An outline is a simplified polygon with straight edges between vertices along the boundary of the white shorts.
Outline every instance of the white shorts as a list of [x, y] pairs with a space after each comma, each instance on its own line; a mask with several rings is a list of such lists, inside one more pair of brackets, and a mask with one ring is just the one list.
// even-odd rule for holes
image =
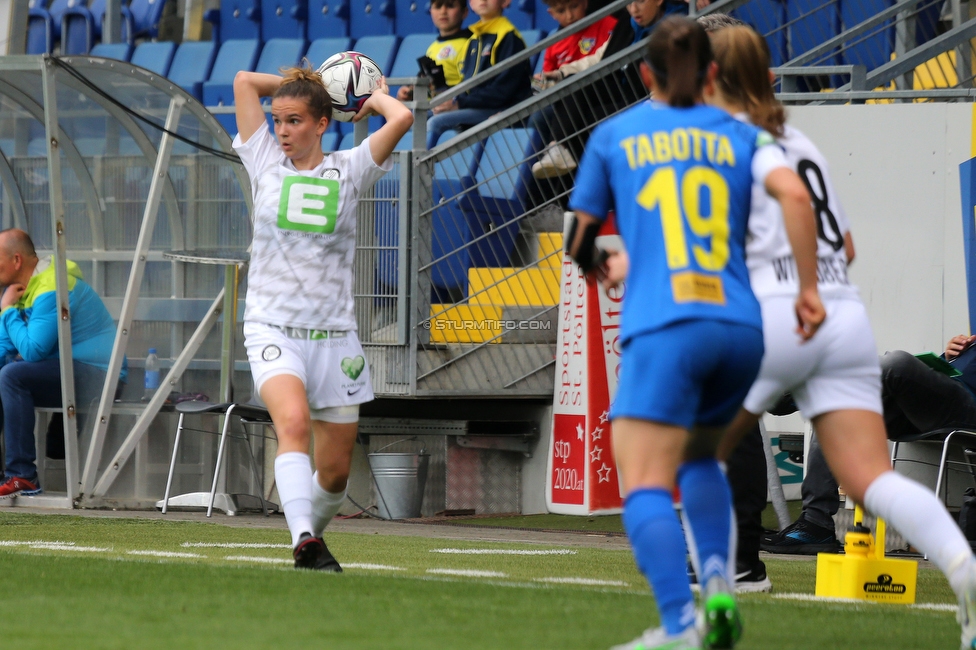
[[358, 421], [358, 405], [374, 399], [370, 378], [369, 368], [356, 332], [330, 332], [282, 327], [249, 321], [244, 323], [245, 343], [253, 379], [255, 396], [259, 401], [261, 388], [266, 380], [277, 375], [290, 374], [301, 380], [305, 387], [312, 420], [338, 423], [350, 423]]
[[784, 393], [791, 392], [802, 414], [809, 419], [828, 412], [845, 409], [866, 410], [882, 414], [880, 368], [875, 343], [865, 308], [859, 300], [839, 299], [825, 301], [827, 318], [812, 340], [802, 343], [796, 332], [795, 299], [786, 297], [770, 297], [761, 301], [765, 351], [759, 375], [744, 401], [744, 408], [753, 414], [760, 414], [773, 406]]

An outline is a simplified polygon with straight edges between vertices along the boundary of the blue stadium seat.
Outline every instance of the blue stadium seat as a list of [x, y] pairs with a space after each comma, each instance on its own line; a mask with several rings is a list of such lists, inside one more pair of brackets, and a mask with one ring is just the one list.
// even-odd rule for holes
[[336, 151], [339, 141], [339, 137], [337, 133], [333, 131], [327, 131], [322, 135], [321, 144], [323, 151], [328, 152]]
[[273, 39], [306, 39], [307, 32], [308, 0], [263, 0], [261, 7], [261, 36], [266, 41]]
[[[393, 64], [386, 76], [391, 77], [416, 77], [419, 71], [417, 59], [425, 54], [427, 49], [437, 36], [433, 33], [417, 33], [404, 37], [399, 47]], [[390, 94], [395, 97], [398, 87], [390, 86]]]
[[219, 9], [210, 9], [205, 15], [205, 19], [213, 25], [213, 40], [219, 44], [227, 40], [259, 40], [261, 36], [261, 19], [260, 0], [221, 0]]
[[278, 74], [281, 68], [293, 67], [297, 65], [305, 51], [305, 41], [301, 39], [274, 38], [265, 42], [254, 71], [274, 74]]
[[[457, 199], [473, 186], [483, 147], [480, 145], [464, 149], [441, 162], [435, 164], [433, 191], [432, 235], [432, 259], [444, 258], [431, 267], [432, 300], [436, 302], [447, 302], [447, 291], [460, 290], [463, 295], [467, 294], [468, 282], [467, 271], [472, 265], [472, 247], [467, 245], [473, 240], [467, 216], [462, 210]], [[441, 135], [439, 142], [446, 142], [458, 134], [454, 131], [447, 131]]]
[[91, 50], [90, 55], [124, 61], [128, 61], [132, 52], [132, 48], [131, 43], [123, 42], [121, 43], [98, 43]]
[[520, 32], [534, 28], [535, 5], [534, 0], [513, 0], [509, 6], [505, 9], [504, 14]]
[[542, 30], [551, 35], [551, 33], [559, 28], [559, 23], [549, 15], [547, 5], [541, 0], [534, 0], [535, 4], [534, 23], [534, 28]]
[[377, 63], [385, 76], [388, 70], [391, 70], [396, 53], [399, 40], [398, 36], [376, 36], [367, 36], [360, 38], [356, 41], [353, 49], [367, 56]]
[[323, 38], [345, 37], [349, 35], [350, 0], [308, 0], [308, 40], [312, 41]]
[[221, 45], [208, 80], [203, 83], [203, 102], [206, 106], [233, 105], [233, 80], [237, 72], [243, 70], [253, 71], [258, 57], [259, 42], [255, 40], [226, 40]]
[[[786, 3], [787, 15], [787, 21], [791, 24], [789, 41], [791, 58], [801, 55], [840, 32], [840, 11], [836, 4], [829, 3], [825, 4], [820, 0], [793, 0]], [[839, 56], [824, 58], [820, 63], [824, 65], [837, 65], [841, 64]]]
[[63, 54], [87, 54], [101, 37], [103, 17], [104, 17], [106, 0], [93, 0], [87, 8], [80, 3], [66, 9], [62, 17], [62, 45], [61, 50]]
[[134, 43], [136, 39], [146, 37], [152, 39], [156, 39], [158, 35], [159, 23], [167, 1], [175, 0], [130, 0], [128, 5], [122, 5], [122, 17], [126, 33], [124, 40]]
[[395, 0], [350, 0], [349, 35], [356, 40], [366, 36], [394, 35]]
[[216, 44], [211, 41], [183, 41], [176, 50], [168, 75], [169, 79], [199, 101], [203, 101], [202, 87], [205, 80], [209, 78], [216, 54]]
[[[894, 48], [895, 33], [893, 20], [889, 20], [884, 23], [884, 27], [876, 33], [850, 45], [844, 52], [844, 63], [865, 65], [870, 70], [890, 61], [891, 54]], [[892, 5], [893, 0], [859, 0], [855, 2], [844, 2], [841, 6], [841, 15], [842, 25], [853, 26], [873, 16]]]
[[27, 54], [43, 54], [52, 52], [55, 45], [61, 38], [61, 25], [64, 12], [70, 7], [83, 4], [83, 0], [52, 0], [48, 6], [41, 6], [40, 2], [28, 7], [28, 15]]
[[[527, 29], [520, 32], [527, 47], [534, 45], [547, 35], [539, 29]], [[543, 58], [541, 53], [530, 58], [530, 67], [534, 70], [539, 60]]]
[[150, 41], [145, 41], [137, 45], [131, 56], [130, 63], [144, 68], [164, 77], [168, 74], [173, 61], [176, 50], [176, 43], [165, 41], [154, 42]]
[[337, 150], [348, 150], [354, 148], [354, 135], [351, 131], [342, 135], [339, 145]]
[[519, 226], [513, 219], [525, 212], [528, 206], [528, 193], [531, 180], [531, 164], [535, 155], [541, 148], [541, 141], [534, 129], [502, 129], [490, 135], [485, 144], [475, 177], [477, 192], [464, 194], [459, 200], [473, 238], [477, 238], [482, 234], [491, 234], [471, 248], [471, 261], [473, 266], [501, 267], [510, 265], [510, 260]]
[[337, 53], [350, 50], [353, 41], [347, 37], [337, 37], [335, 38], [321, 38], [314, 41], [310, 44], [305, 56], [311, 63], [312, 67], [316, 68], [331, 56]]
[[773, 66], [780, 66], [790, 58], [787, 50], [786, 17], [786, 6], [779, 0], [753, 0], [732, 11], [732, 15], [752, 26], [756, 31], [765, 36], [771, 52], [771, 62]]
[[430, 32], [433, 25], [430, 16], [430, 0], [395, 0], [395, 24], [396, 34], [405, 38], [410, 35]]

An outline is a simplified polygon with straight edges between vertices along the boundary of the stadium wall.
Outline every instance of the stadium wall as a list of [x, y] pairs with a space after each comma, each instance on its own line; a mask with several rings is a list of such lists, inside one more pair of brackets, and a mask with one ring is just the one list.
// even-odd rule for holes
[[849, 217], [857, 253], [850, 273], [869, 311], [879, 353], [893, 349], [942, 351], [948, 338], [969, 331], [958, 164], [974, 157], [974, 105], [961, 103], [926, 103], [847, 106], [798, 106], [789, 108], [790, 123], [805, 132], [820, 147], [830, 164], [832, 178]]

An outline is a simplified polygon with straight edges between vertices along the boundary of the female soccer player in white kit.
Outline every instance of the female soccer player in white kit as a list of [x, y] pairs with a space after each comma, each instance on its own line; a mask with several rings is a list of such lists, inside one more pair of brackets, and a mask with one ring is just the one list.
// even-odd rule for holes
[[[320, 140], [332, 119], [332, 102], [319, 74], [308, 67], [285, 70], [283, 76], [242, 71], [235, 76], [234, 89], [238, 134], [233, 143], [251, 179], [253, 198], [253, 236], [244, 321], [245, 344], [256, 391], [272, 416], [279, 442], [274, 477], [293, 543], [296, 568], [342, 571], [321, 537], [324, 529], [344, 500], [359, 418], [359, 405], [373, 398], [368, 368], [356, 332], [352, 292], [357, 210], [360, 195], [393, 167], [389, 159], [396, 144], [412, 125], [412, 112], [389, 95], [384, 79], [366, 101], [354, 121], [376, 112], [387, 120], [384, 126], [352, 150], [323, 154]], [[270, 96], [276, 142], [268, 127], [260, 98]], [[309, 456], [310, 442], [314, 436], [314, 476]]]
[[797, 290], [795, 269], [779, 206], [767, 198], [762, 188], [754, 186], [746, 252], [751, 284], [762, 310], [765, 353], [759, 374], [719, 450], [719, 458], [725, 458], [738, 440], [784, 392], [790, 391], [804, 416], [812, 420], [826, 458], [838, 481], [857, 502], [886, 520], [945, 573], [960, 602], [959, 619], [962, 626], [962, 648], [970, 650], [976, 647], [976, 564], [970, 546], [938, 498], [926, 488], [891, 469], [882, 413], [879, 363], [870, 324], [856, 288], [848, 281], [847, 266], [855, 254], [847, 219], [834, 191], [823, 156], [804, 134], [786, 125], [783, 108], [774, 97], [769, 75], [769, 51], [764, 39], [747, 26], [723, 28], [710, 34], [719, 71], [712, 95], [705, 100], [775, 134], [789, 162], [809, 186], [818, 225], [818, 287], [828, 316], [812, 340], [803, 342], [790, 330], [795, 319], [793, 301]]

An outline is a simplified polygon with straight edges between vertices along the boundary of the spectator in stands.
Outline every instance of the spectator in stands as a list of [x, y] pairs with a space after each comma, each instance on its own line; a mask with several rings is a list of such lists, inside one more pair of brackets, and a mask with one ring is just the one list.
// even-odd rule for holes
[[[610, 43], [618, 21], [612, 14], [591, 25], [557, 42], [545, 50], [542, 73], [536, 76], [536, 80], [544, 87], [594, 66], [601, 61]], [[577, 166], [573, 153], [554, 139], [538, 162], [531, 167], [535, 178], [545, 178], [572, 172]], [[576, 102], [569, 106], [565, 101], [549, 105], [532, 116], [530, 124], [540, 135], [543, 141], [549, 141], [554, 135], [561, 136], [567, 135], [561, 125], [554, 125], [558, 116], [566, 115], [571, 110], [583, 107], [584, 103]], [[583, 18], [587, 12], [587, 0], [545, 0], [549, 14], [559, 23], [561, 29], [566, 29]]]
[[[5, 286], [0, 302], [0, 396], [5, 447], [5, 481], [0, 487], [0, 499], [37, 494], [42, 491], [37, 474], [35, 440], [35, 407], [61, 407], [62, 401], [57, 327], [59, 314], [55, 290], [55, 268], [50, 257], [39, 261], [30, 236], [21, 229], [0, 230], [0, 285]], [[101, 299], [83, 279], [77, 264], [69, 260], [67, 264], [72, 352], [77, 405], [86, 406], [99, 395], [104, 383], [117, 327]], [[124, 382], [127, 375], [127, 364], [123, 362], [120, 378]]]
[[[888, 437], [895, 440], [946, 427], [976, 427], [976, 398], [973, 391], [976, 386], [976, 364], [965, 365], [960, 377], [951, 377], [930, 367], [914, 355], [897, 349], [884, 355], [880, 359], [881, 369], [882, 403], [885, 425]], [[840, 545], [836, 538], [833, 518], [839, 507], [838, 485], [826, 462], [815, 436], [812, 442], [802, 487], [803, 509], [799, 518], [781, 531], [763, 539], [762, 550], [777, 553], [813, 555], [819, 552], [839, 552]], [[976, 343], [976, 335], [957, 335], [948, 342], [942, 358], [952, 361]], [[976, 353], [975, 347], [969, 354]]]
[[663, 6], [664, 0], [635, 0], [626, 6], [631, 17], [631, 24], [634, 33], [632, 42], [635, 43], [646, 38], [664, 15]]
[[[472, 35], [469, 29], [461, 26], [468, 13], [468, 9], [463, 0], [434, 0], [431, 4], [430, 14], [433, 22], [439, 33], [438, 37], [432, 42], [426, 52], [419, 76], [429, 76], [431, 96], [462, 81], [461, 67], [463, 54], [468, 40]], [[397, 98], [402, 101], [413, 101], [414, 86], [401, 86], [397, 93]]]
[[[428, 122], [427, 144], [429, 149], [435, 145], [443, 132], [455, 128], [479, 123], [494, 114], [528, 98], [531, 94], [531, 71], [528, 59], [451, 100], [433, 108], [434, 115]], [[511, 0], [470, 0], [470, 7], [479, 17], [479, 21], [471, 25], [472, 36], [467, 43], [462, 69], [462, 78], [467, 80], [509, 57], [526, 49], [525, 43], [518, 31], [503, 14], [503, 10], [509, 6]]]

